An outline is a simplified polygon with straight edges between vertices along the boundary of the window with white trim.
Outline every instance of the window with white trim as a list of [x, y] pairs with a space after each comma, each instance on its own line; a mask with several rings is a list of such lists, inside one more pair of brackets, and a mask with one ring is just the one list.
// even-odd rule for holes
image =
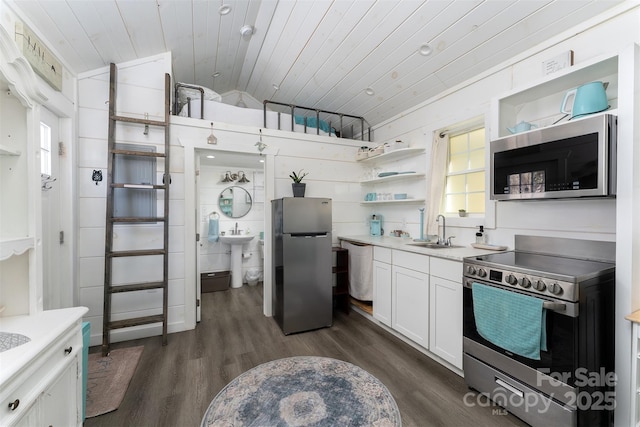
[[485, 129], [482, 127], [460, 133], [452, 134], [449, 138], [448, 157], [443, 205], [446, 214], [458, 214], [459, 210], [464, 210], [471, 214], [484, 214], [485, 210]]

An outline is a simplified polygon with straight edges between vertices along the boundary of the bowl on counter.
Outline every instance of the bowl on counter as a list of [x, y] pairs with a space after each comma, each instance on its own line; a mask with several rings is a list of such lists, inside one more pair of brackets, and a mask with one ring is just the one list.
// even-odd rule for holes
[[407, 193], [397, 193], [393, 195], [395, 201], [396, 200], [403, 200], [407, 199]]

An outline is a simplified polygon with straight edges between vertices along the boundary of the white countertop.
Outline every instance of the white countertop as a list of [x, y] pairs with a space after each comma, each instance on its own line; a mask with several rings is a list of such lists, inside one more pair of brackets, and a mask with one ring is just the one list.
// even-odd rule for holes
[[344, 240], [358, 243], [374, 245], [394, 249], [447, 259], [461, 261], [466, 257], [488, 254], [497, 252], [491, 250], [477, 249], [470, 246], [434, 249], [411, 245], [408, 243], [414, 243], [413, 239], [409, 238], [382, 236], [359, 235], [357, 236], [338, 236], [338, 240]]
[[46, 349], [63, 333], [79, 320], [89, 309], [85, 307], [74, 307], [64, 309], [48, 310], [32, 315], [27, 315], [0, 317], [0, 331], [21, 334], [27, 336], [31, 341], [0, 353], [0, 387], [39, 354]]

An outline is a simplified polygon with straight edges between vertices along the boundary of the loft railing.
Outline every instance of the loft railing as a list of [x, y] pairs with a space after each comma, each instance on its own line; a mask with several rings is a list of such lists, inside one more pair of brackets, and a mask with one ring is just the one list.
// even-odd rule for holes
[[[329, 130], [329, 136], [334, 133], [337, 137], [355, 139], [358, 135], [362, 141], [366, 140], [371, 142], [371, 127], [364, 128], [366, 121], [363, 117], [347, 114], [318, 109], [311, 108], [268, 100], [263, 101], [264, 123], [264, 127], [267, 128], [267, 117], [268, 109], [268, 105], [273, 105], [287, 108], [290, 110], [291, 130], [294, 129], [296, 122], [296, 111], [300, 110], [314, 113], [315, 117], [315, 126], [308, 126], [316, 128], [316, 134], [320, 136], [321, 124], [321, 119], [327, 123]], [[302, 115], [304, 131], [306, 133], [309, 121], [308, 115]], [[277, 122], [277, 129], [281, 131], [281, 119], [280, 112], [276, 111], [278, 115]], [[330, 119], [334, 117], [337, 119], [337, 124]], [[353, 125], [359, 122], [359, 129]]]
[[[204, 102], [201, 101], [204, 99], [204, 89], [200, 86], [191, 85], [183, 83], [175, 83], [174, 103], [173, 114], [178, 116], [179, 110], [179, 92], [180, 88], [188, 88], [200, 91], [200, 119], [204, 119]], [[186, 106], [187, 104], [188, 117], [192, 117], [191, 110], [191, 98], [187, 97]]]

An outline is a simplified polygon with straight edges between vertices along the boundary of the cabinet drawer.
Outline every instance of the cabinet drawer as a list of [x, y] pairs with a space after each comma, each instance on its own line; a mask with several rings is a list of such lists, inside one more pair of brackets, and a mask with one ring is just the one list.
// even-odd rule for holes
[[392, 249], [376, 246], [374, 246], [373, 251], [373, 259], [377, 261], [380, 261], [385, 263], [390, 264], [392, 260]]
[[[48, 348], [39, 354], [12, 380], [8, 382], [0, 393], [0, 426], [12, 425], [25, 415], [51, 381], [57, 375], [70, 363], [75, 360], [74, 357], [82, 350], [82, 334], [78, 323], [65, 333]], [[9, 409], [9, 403], [15, 401], [19, 399], [18, 407], [14, 410]]]
[[463, 271], [462, 262], [439, 258], [431, 257], [430, 260], [430, 274], [432, 275], [460, 283], [462, 282]]
[[393, 250], [392, 253], [393, 265], [402, 267], [417, 271], [424, 273], [429, 273], [429, 256], [408, 252], [397, 250]]

